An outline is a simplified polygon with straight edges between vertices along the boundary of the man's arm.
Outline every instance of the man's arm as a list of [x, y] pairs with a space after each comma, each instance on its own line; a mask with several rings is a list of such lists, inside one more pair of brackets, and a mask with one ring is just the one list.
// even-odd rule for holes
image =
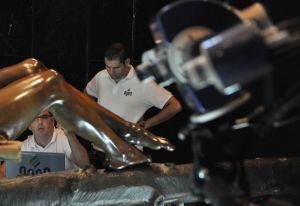
[[168, 120], [174, 116], [183, 109], [179, 101], [173, 96], [167, 101], [167, 102], [163, 108], [159, 113], [145, 121], [143, 125], [145, 129], [147, 129], [154, 126], [159, 124]]
[[90, 163], [89, 158], [87, 152], [83, 146], [80, 143], [74, 133], [70, 132], [69, 132], [65, 130], [65, 135], [67, 136], [68, 140], [71, 150], [71, 154], [70, 158], [72, 162], [73, 162], [78, 166], [82, 168], [88, 167]]
[[97, 102], [97, 98], [88, 94], [86, 90], [86, 87], [83, 91], [84, 95], [85, 94], [92, 99]]

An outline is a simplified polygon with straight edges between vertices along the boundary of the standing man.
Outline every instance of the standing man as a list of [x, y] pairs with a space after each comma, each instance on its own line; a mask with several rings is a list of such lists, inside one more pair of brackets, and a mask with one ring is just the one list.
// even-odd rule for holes
[[[182, 109], [181, 105], [177, 99], [169, 92], [165, 89], [159, 86], [153, 81], [146, 83], [140, 82], [130, 62], [130, 60], [126, 54], [125, 47], [120, 43], [113, 43], [105, 52], [104, 60], [106, 69], [98, 72], [90, 82], [86, 85], [85, 92], [90, 96], [96, 98], [98, 103], [102, 106], [126, 120], [133, 123], [139, 123], [146, 129], [152, 127], [170, 119]], [[155, 107], [161, 109], [159, 113], [144, 121], [143, 118], [144, 113], [151, 107]]]
[[74, 133], [69, 132], [61, 129], [55, 128], [54, 123], [54, 119], [49, 111], [46, 110], [39, 114], [29, 126], [29, 130], [31, 130], [33, 134], [23, 141], [21, 147], [21, 151], [45, 152], [60, 153], [65, 153], [65, 168], [68, 169], [76, 168], [76, 166], [83, 168], [89, 166], [89, 158], [87, 152], [77, 139]]

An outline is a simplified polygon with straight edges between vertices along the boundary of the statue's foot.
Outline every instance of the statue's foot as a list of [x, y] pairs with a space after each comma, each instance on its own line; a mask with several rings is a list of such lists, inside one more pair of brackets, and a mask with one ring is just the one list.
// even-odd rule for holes
[[106, 163], [105, 162], [105, 167], [110, 169], [113, 170], [118, 170], [126, 168], [131, 167], [138, 165], [142, 165], [151, 163], [151, 158], [146, 156], [137, 149], [134, 147], [132, 147], [127, 153], [119, 154], [111, 154], [111, 157], [108, 157]]
[[158, 150], [163, 149], [170, 151], [174, 151], [175, 148], [166, 138], [158, 136], [155, 135], [138, 125], [130, 123], [129, 127], [130, 127], [133, 132], [129, 132], [121, 137], [125, 140], [130, 143], [133, 144], [149, 148], [154, 150]]

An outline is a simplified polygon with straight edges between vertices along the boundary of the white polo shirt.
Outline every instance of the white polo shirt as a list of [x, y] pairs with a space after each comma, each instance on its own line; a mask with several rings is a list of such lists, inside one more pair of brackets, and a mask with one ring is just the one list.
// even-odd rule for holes
[[79, 168], [70, 160], [71, 150], [68, 140], [63, 130], [61, 129], [55, 128], [53, 134], [51, 141], [44, 147], [41, 146], [37, 144], [34, 138], [34, 135], [30, 135], [27, 139], [22, 142], [21, 147], [21, 151], [42, 152], [60, 153], [64, 153], [65, 155], [65, 168], [68, 169]]
[[133, 123], [137, 123], [148, 109], [154, 106], [160, 109], [162, 109], [166, 103], [172, 96], [170, 92], [156, 84], [154, 81], [150, 81], [147, 83], [142, 83], [138, 78], [133, 68], [132, 65], [128, 74], [125, 78], [121, 80], [117, 83], [111, 78], [106, 69], [103, 70], [97, 73], [91, 81], [87, 85], [86, 90], [88, 94], [97, 98], [100, 105], [121, 117], [126, 120]]

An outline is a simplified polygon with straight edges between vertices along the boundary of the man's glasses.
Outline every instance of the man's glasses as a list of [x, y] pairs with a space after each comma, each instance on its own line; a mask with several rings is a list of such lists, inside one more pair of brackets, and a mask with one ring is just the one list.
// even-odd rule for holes
[[48, 119], [53, 116], [49, 114], [45, 114], [40, 116], [39, 116], [34, 119], [34, 121], [37, 121], [39, 119], [47, 120]]

